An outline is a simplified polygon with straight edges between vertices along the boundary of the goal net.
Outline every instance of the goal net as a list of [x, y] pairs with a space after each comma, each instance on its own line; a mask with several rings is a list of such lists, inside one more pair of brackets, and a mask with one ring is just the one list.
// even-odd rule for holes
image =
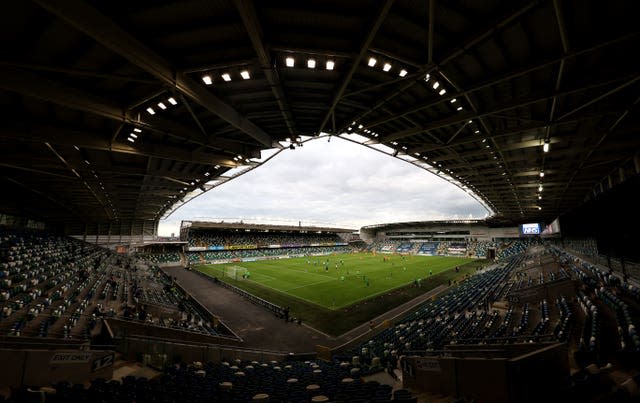
[[246, 274], [247, 270], [246, 268], [239, 266], [230, 266], [223, 269], [223, 274], [224, 276], [236, 279], [241, 279], [244, 274]]

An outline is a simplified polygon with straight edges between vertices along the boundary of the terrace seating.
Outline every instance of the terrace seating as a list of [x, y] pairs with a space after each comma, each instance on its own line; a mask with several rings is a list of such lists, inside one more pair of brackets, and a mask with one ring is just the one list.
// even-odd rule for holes
[[272, 245], [277, 245], [280, 247], [292, 247], [315, 246], [319, 244], [323, 244], [328, 246], [344, 242], [340, 237], [335, 234], [268, 232], [242, 232], [215, 230], [209, 230], [191, 229], [189, 235], [189, 246], [203, 247], [223, 250], [230, 249], [242, 249], [242, 246], [265, 247]]
[[437, 254], [438, 246], [439, 246], [439, 242], [426, 242], [421, 244], [417, 252], [419, 254], [429, 255], [433, 255]]
[[598, 322], [599, 319], [597, 306], [583, 293], [579, 290], [578, 295], [579, 303], [586, 318], [580, 339], [579, 344], [580, 349], [592, 352], [595, 352], [597, 348], [599, 331]]
[[[553, 305], [544, 299], [535, 304], [525, 303], [521, 305], [515, 299], [503, 313], [490, 310], [488, 302], [507, 299], [512, 289], [517, 289], [519, 282], [530, 286], [570, 276], [568, 271], [561, 267], [556, 273], [547, 272], [534, 278], [517, 277], [511, 281], [512, 272], [526, 259], [521, 253], [494, 269], [472, 276], [434, 301], [430, 301], [418, 307], [394, 326], [387, 329], [339, 357], [344, 359], [356, 355], [364, 364], [379, 360], [383, 366], [394, 365], [399, 356], [414, 351], [439, 350], [450, 344], [505, 343], [517, 342], [566, 340], [574, 320], [568, 300], [563, 297], [558, 298]], [[584, 293], [579, 293], [579, 302], [587, 317], [584, 327], [581, 345], [585, 351], [597, 351], [599, 340], [599, 328], [598, 309]], [[603, 298], [607, 298], [620, 312], [620, 328], [629, 329], [624, 336], [627, 343], [634, 343], [635, 326], [629, 327], [627, 321], [633, 319], [632, 315], [625, 315], [623, 305], [616, 301], [609, 292], [602, 291]], [[532, 324], [532, 317], [536, 318]]]
[[[14, 336], [29, 335], [48, 337], [53, 334], [67, 338], [72, 337], [86, 338], [86, 322], [82, 316], [87, 306], [87, 297], [94, 282], [98, 277], [98, 272], [103, 269], [110, 254], [106, 250], [72, 239], [36, 232], [3, 230], [0, 245], [0, 268], [2, 268], [2, 282], [0, 286], [2, 293], [2, 317], [6, 319], [0, 322], [0, 332]], [[57, 323], [64, 314], [65, 320]]]
[[168, 253], [147, 253], [137, 255], [141, 259], [146, 260], [154, 264], [171, 263], [179, 263], [181, 259], [179, 253], [175, 252]]
[[478, 241], [470, 246], [470, 250], [471, 254], [476, 256], [480, 258], [486, 258], [489, 248], [497, 248], [497, 243], [490, 241]]
[[376, 242], [370, 246], [370, 250], [385, 253], [390, 253], [395, 252], [398, 248], [400, 244], [400, 241], [387, 240], [386, 241]]
[[538, 238], [518, 238], [498, 246], [497, 257], [501, 260], [508, 258], [508, 257], [518, 255], [523, 253], [529, 248], [534, 245], [540, 245], [542, 241]]
[[563, 341], [569, 336], [567, 332], [572, 320], [572, 314], [570, 310], [567, 302], [565, 298], [561, 297], [556, 303], [559, 310], [561, 312], [559, 321], [554, 330], [554, 333], [558, 339], [558, 340]]
[[[106, 250], [74, 239], [34, 232], [2, 230], [0, 237], [0, 334], [17, 337], [24, 336], [87, 340], [98, 323], [98, 318], [104, 316], [140, 320], [146, 323], [210, 335], [219, 335], [221, 330], [214, 326], [209, 314], [201, 311], [199, 307], [189, 301], [180, 289], [170, 287], [172, 281], [156, 267], [137, 266], [135, 261], [119, 257]], [[141, 308], [145, 304], [156, 304], [182, 311], [183, 319], [154, 318]], [[133, 309], [137, 302], [141, 304], [139, 308]]]
[[[391, 386], [372, 381], [365, 382], [358, 377], [351, 377], [351, 369], [358, 368], [368, 372], [367, 366], [357, 367], [339, 362], [309, 361], [260, 362], [236, 360], [232, 362], [212, 363], [194, 363], [198, 365], [178, 365], [168, 368], [161, 377], [151, 380], [129, 376], [123, 378], [121, 382], [99, 379], [93, 380], [88, 388], [63, 382], [53, 385], [54, 394], [47, 396], [47, 401], [54, 402], [85, 401], [100, 401], [107, 399], [114, 402], [143, 401], [167, 402], [182, 401], [196, 402], [205, 401], [233, 402], [260, 401], [288, 401], [292, 402], [325, 401], [384, 402], [390, 401], [416, 402], [410, 391], [402, 389], [392, 393]], [[14, 391], [12, 398], [19, 402], [28, 401], [28, 396], [25, 388]]]
[[621, 300], [610, 291], [604, 287], [601, 287], [596, 290], [596, 295], [608, 306], [613, 310], [616, 318], [618, 331], [620, 339], [620, 349], [625, 350], [640, 351], [640, 336], [638, 336], [634, 322], [631, 317], [629, 309], [626, 303]]
[[409, 314], [398, 324], [385, 330], [368, 341], [339, 357], [344, 359], [355, 354], [368, 364], [375, 357], [379, 358], [383, 366], [395, 365], [395, 361], [400, 355], [412, 350], [439, 349], [448, 343], [476, 342], [487, 337], [504, 334], [510, 327], [510, 314], [505, 318], [503, 330], [490, 331], [499, 324], [498, 317], [493, 313], [478, 311], [477, 307], [485, 304], [487, 296], [497, 289], [501, 282], [505, 280], [520, 260], [516, 259], [503, 266], [471, 277], [436, 300], [425, 303]]

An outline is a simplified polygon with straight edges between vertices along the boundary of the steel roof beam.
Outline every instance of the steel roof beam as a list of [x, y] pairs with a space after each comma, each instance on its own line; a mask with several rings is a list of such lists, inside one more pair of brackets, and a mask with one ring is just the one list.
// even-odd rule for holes
[[552, 58], [542, 62], [538, 63], [498, 76], [486, 79], [482, 82], [467, 87], [467, 89], [453, 93], [445, 97], [440, 97], [434, 100], [421, 104], [416, 105], [401, 112], [393, 113], [388, 117], [380, 118], [366, 124], [361, 123], [369, 128], [398, 119], [404, 116], [412, 114], [438, 105], [447, 102], [455, 98], [459, 98], [478, 91], [518, 77], [552, 65], [558, 63], [562, 63], [568, 59], [573, 58], [630, 38], [636, 35], [626, 35], [619, 38], [565, 54], [559, 57]]
[[[523, 15], [538, 5], [541, 1], [532, 1], [499, 21], [491, 23], [488, 27], [484, 27], [482, 31], [473, 35], [462, 43], [452, 49], [441, 61], [434, 63], [429, 63], [423, 66], [418, 71], [417, 77], [421, 77], [425, 74], [436, 70], [452, 60], [468, 51], [476, 45], [490, 36], [499, 30], [504, 28]], [[391, 100], [420, 81], [416, 78], [404, 83], [400, 88], [392, 89], [388, 95], [381, 96], [382, 100], [366, 111], [351, 119], [347, 120], [347, 125], [353, 121], [359, 122], [370, 113], [378, 109]]]
[[156, 158], [208, 165], [218, 165], [230, 167], [234, 167], [238, 164], [232, 160], [228, 156], [203, 152], [189, 152], [181, 148], [164, 145], [147, 143], [140, 141], [133, 145], [129, 145], [122, 143], [116, 143], [110, 144], [109, 140], [103, 134], [35, 126], [28, 130], [7, 128], [0, 128], [0, 138], [8, 138], [19, 141], [57, 144], [97, 150], [144, 156], [150, 156]]
[[[476, 135], [472, 137], [466, 137], [447, 145], [438, 143], [426, 144], [422, 146], [412, 148], [407, 151], [408, 154], [436, 151], [458, 146], [471, 145], [479, 142], [483, 139], [495, 139], [505, 137], [509, 137], [514, 134], [538, 131], [545, 129], [549, 123], [540, 121], [517, 127], [500, 130], [489, 134]], [[602, 114], [565, 120], [552, 125], [557, 128], [566, 125], [571, 125], [578, 122], [583, 122], [604, 117], [610, 115], [615, 112], [610, 112]], [[571, 136], [575, 130], [568, 130], [558, 131], [557, 129], [553, 136], [550, 140], [551, 144], [559, 142], [561, 138]], [[502, 149], [506, 151], [511, 149], [528, 148], [529, 144], [527, 140], [517, 143], [505, 144]], [[539, 133], [530, 133], [530, 135], [539, 135], [539, 139], [528, 140], [530, 141], [537, 141], [538, 145], [542, 145], [543, 140]]]
[[[50, 150], [69, 171], [73, 173], [77, 180], [83, 183], [88, 190], [98, 203], [103, 209], [108, 219], [112, 219], [113, 218], [105, 203], [96, 193], [92, 187], [88, 185], [87, 180], [78, 174], [77, 172], [67, 161], [49, 142], [45, 142], [46, 147]], [[85, 189], [81, 187], [84, 190]]]
[[[575, 87], [571, 89], [547, 94], [523, 97], [513, 100], [507, 101], [501, 104], [495, 105], [485, 111], [460, 113], [433, 122], [422, 127], [413, 127], [389, 134], [380, 139], [380, 142], [385, 142], [398, 140], [412, 135], [448, 126], [470, 120], [477, 119], [494, 114], [527, 106], [548, 100], [556, 96], [563, 96], [595, 88], [603, 86], [630, 78], [631, 77], [619, 77], [596, 83], [590, 83], [587, 85]], [[622, 86], [627, 86], [639, 79], [640, 77], [636, 76], [625, 82]]]
[[90, 5], [78, 0], [62, 0], [51, 2], [44, 0], [33, 0], [43, 8], [70, 24], [112, 51], [123, 57], [133, 64], [154, 76], [164, 84], [176, 90], [267, 147], [272, 147], [274, 142], [271, 136], [250, 121], [231, 106], [223, 101], [201, 85], [183, 73], [178, 71], [167, 61]]
[[[47, 199], [51, 202], [57, 205], [70, 212], [72, 216], [79, 218], [84, 221], [86, 221], [86, 217], [80, 214], [77, 208], [73, 206], [69, 205], [65, 201], [61, 201], [39, 190], [27, 185], [22, 182], [9, 177], [4, 177], [5, 180], [38, 195], [39, 196]], [[38, 212], [41, 213], [42, 209], [42, 205], [38, 205]], [[24, 205], [20, 207], [24, 209]], [[51, 211], [57, 212], [55, 209]]]
[[427, 56], [427, 63], [432, 65], [433, 61], [434, 34], [435, 18], [435, 0], [429, 0], [428, 23], [428, 42], [427, 47], [428, 45]]
[[[116, 121], [133, 125], [182, 140], [187, 140], [195, 144], [206, 145], [202, 140], [202, 134], [180, 123], [157, 116], [147, 116], [143, 119], [118, 105], [100, 97], [28, 72], [0, 68], [0, 88], [76, 110], [92, 114]], [[237, 144], [226, 140], [218, 140], [217, 148], [225, 148], [234, 153], [244, 152]]]
[[576, 177], [578, 173], [583, 169], [593, 154], [600, 146], [608, 136], [611, 133], [615, 130], [618, 126], [640, 102], [640, 96], [628, 107], [608, 129], [604, 131], [597, 141], [591, 145], [591, 147], [586, 155], [582, 158], [578, 167], [573, 173], [571, 177], [567, 182], [562, 192], [562, 197], [558, 198], [557, 203], [564, 197], [571, 184], [576, 181]]
[[317, 135], [321, 133], [332, 116], [336, 108], [342, 97], [361, 61], [368, 51], [369, 48], [379, 29], [386, 18], [395, 0], [386, 0], [377, 16], [360, 48], [358, 55], [353, 60], [349, 70], [344, 77], [342, 83], [333, 98], [331, 105], [320, 126], [317, 131]]
[[287, 101], [279, 75], [265, 47], [264, 42], [262, 29], [256, 13], [256, 11], [251, 0], [236, 0], [235, 4], [242, 18], [245, 28], [248, 33], [255, 51], [257, 55], [260, 66], [269, 84], [288, 129], [290, 135], [295, 136], [296, 132], [291, 110]]

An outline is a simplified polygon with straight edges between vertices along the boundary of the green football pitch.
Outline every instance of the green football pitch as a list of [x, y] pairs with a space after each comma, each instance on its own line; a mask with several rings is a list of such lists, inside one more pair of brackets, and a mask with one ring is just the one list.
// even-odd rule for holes
[[474, 260], [468, 258], [436, 256], [407, 256], [363, 253], [317, 256], [212, 265], [200, 265], [195, 269], [224, 281], [228, 281], [239, 287], [255, 292], [256, 284], [332, 310], [338, 309], [417, 281], [424, 281], [433, 276]]

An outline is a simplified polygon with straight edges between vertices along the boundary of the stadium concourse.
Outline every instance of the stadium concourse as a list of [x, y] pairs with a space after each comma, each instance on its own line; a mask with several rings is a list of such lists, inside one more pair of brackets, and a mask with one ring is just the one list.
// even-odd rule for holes
[[[634, 57], [640, 47], [636, 2], [625, 0], [398, 0], [306, 1], [205, 0], [16, 0], [3, 2], [0, 17], [0, 188], [0, 398], [0, 402], [418, 402], [640, 402], [640, 265], [638, 197], [640, 186], [640, 75]], [[358, 229], [325, 227], [295, 225], [189, 220], [182, 223], [179, 236], [159, 237], [158, 224], [191, 200], [253, 170], [283, 152], [294, 152], [308, 141], [338, 137], [403, 161], [456, 187], [487, 211], [486, 218], [376, 223]], [[424, 189], [427, 202], [440, 189]], [[321, 300], [326, 293], [346, 297]]]

